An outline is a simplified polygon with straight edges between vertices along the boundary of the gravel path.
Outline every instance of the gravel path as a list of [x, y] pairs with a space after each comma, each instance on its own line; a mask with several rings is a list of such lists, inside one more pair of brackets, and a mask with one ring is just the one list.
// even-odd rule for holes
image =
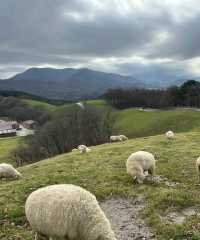
[[156, 239], [154, 235], [146, 225], [144, 221], [140, 216], [141, 212], [144, 208], [145, 207], [145, 203], [144, 198], [140, 197], [138, 197], [134, 199], [127, 199], [121, 198], [105, 200], [105, 201], [101, 203], [101, 206], [109, 220], [110, 220], [112, 227], [115, 233], [118, 240], [154, 240]]

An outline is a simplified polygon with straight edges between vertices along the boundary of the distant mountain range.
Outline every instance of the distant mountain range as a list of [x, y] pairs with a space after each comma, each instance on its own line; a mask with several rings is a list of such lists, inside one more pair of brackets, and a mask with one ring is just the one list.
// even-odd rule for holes
[[93, 70], [85, 68], [78, 69], [70, 68], [59, 69], [49, 68], [31, 68], [8, 79], [0, 80], [0, 90], [18, 91], [36, 95], [42, 97], [50, 99], [73, 100], [92, 98], [97, 97], [101, 95], [111, 88], [154, 88], [167, 87], [170, 85], [180, 85], [185, 80], [163, 81], [162, 85], [158, 82], [151, 80], [149, 82], [140, 80], [131, 76], [123, 76], [118, 74], [108, 73]]
[[61, 69], [45, 68], [31, 68], [27, 70], [8, 79], [0, 80], [0, 90], [4, 90], [19, 91], [28, 93], [51, 99], [78, 100], [76, 99], [97, 97], [103, 93], [110, 88], [116, 88], [123, 87], [121, 88], [138, 87], [145, 87], [144, 84], [133, 77], [124, 76], [116, 74], [97, 71], [92, 70], [85, 68], [78, 69], [68, 68]]

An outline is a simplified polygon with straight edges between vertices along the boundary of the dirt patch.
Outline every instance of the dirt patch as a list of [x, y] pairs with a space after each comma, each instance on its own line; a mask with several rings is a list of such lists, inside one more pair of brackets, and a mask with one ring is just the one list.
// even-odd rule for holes
[[145, 202], [143, 197], [138, 197], [134, 199], [121, 199], [123, 198], [111, 199], [107, 200], [101, 203], [101, 206], [109, 220], [110, 220], [112, 227], [115, 233], [118, 240], [152, 240], [156, 240], [155, 236], [146, 225], [143, 219], [141, 219], [141, 213], [145, 206]]
[[198, 214], [197, 208], [195, 207], [188, 207], [190, 208], [186, 208], [179, 212], [173, 211], [174, 212], [170, 212], [165, 216], [160, 218], [162, 219], [168, 222], [168, 223], [175, 224], [183, 224], [187, 217], [190, 217], [195, 215]]
[[148, 175], [147, 178], [148, 181], [151, 181], [157, 183], [164, 183], [166, 186], [171, 187], [176, 187], [180, 185], [180, 183], [171, 181], [167, 178], [162, 176], [156, 175], [158, 176], [152, 176]]
[[181, 213], [177, 212], [172, 212], [168, 213], [165, 217], [162, 218], [169, 223], [174, 224], [183, 224], [183, 221], [184, 223], [186, 217]]

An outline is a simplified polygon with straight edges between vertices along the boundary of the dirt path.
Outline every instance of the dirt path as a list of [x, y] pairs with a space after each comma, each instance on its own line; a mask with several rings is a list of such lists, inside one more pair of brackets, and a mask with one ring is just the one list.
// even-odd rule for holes
[[144, 199], [141, 197], [137, 197], [139, 198], [131, 199], [121, 199], [123, 198], [111, 199], [107, 200], [101, 203], [101, 206], [109, 220], [110, 220], [112, 227], [115, 233], [118, 240], [150, 240], [155, 240], [156, 238], [155, 237], [145, 223], [140, 217], [141, 211], [144, 209], [145, 205]]

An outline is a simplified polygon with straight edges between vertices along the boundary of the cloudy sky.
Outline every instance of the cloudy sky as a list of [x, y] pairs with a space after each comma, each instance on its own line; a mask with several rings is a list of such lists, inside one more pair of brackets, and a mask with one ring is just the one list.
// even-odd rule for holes
[[179, 78], [200, 76], [200, 7], [199, 0], [79, 0], [2, 0], [0, 3], [0, 78], [5, 78], [22, 71], [30, 67], [54, 67], [58, 68], [69, 67], [87, 67], [108, 72], [112, 72], [135, 76], [142, 79], [153, 78], [157, 78], [165, 80], [175, 78]]

